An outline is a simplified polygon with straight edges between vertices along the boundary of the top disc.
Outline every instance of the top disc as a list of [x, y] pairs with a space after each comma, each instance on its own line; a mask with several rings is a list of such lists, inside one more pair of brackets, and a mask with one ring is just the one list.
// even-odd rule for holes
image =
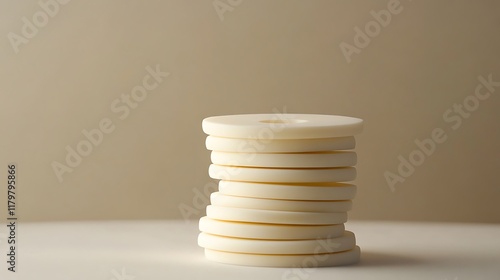
[[277, 139], [302, 139], [325, 138], [351, 136], [360, 133], [363, 127], [363, 120], [358, 118], [333, 115], [299, 114], [247, 114], [243, 115], [233, 115], [209, 117], [204, 119], [202, 123], [203, 130], [206, 134], [214, 136], [233, 138], [254, 139], [264, 139], [268, 140]]

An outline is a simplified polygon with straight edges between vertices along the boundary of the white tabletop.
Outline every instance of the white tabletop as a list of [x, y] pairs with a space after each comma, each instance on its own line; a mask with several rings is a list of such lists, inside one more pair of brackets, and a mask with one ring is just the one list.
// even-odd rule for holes
[[365, 222], [349, 221], [345, 228], [353, 231], [362, 250], [362, 261], [355, 266], [306, 269], [266, 268], [237, 266], [214, 263], [204, 259], [203, 250], [197, 246], [197, 221], [111, 221], [103, 222], [29, 223], [19, 223], [18, 231], [17, 273], [7, 272], [6, 257], [5, 226], [2, 226], [1, 247], [2, 261], [0, 265], [0, 279], [63, 280], [110, 280], [197, 279], [256, 279], [260, 280], [271, 279], [420, 279], [500, 279], [500, 225], [384, 222]]

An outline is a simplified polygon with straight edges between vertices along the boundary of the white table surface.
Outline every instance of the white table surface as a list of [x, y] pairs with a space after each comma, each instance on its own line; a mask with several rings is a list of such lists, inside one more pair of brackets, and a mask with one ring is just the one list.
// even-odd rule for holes
[[306, 269], [266, 268], [237, 266], [214, 263], [204, 259], [203, 250], [197, 246], [197, 221], [186, 222], [182, 221], [108, 221], [102, 222], [21, 223], [18, 226], [18, 264], [16, 273], [8, 272], [6, 261], [6, 226], [2, 226], [0, 240], [2, 260], [0, 264], [0, 279], [54, 280], [58, 279], [71, 280], [83, 279], [90, 280], [209, 279], [250, 279], [254, 280], [309, 279], [423, 279], [449, 280], [474, 279], [500, 279], [500, 225], [390, 222], [368, 222], [348, 221], [346, 229], [353, 231], [362, 250], [362, 261], [355, 266]]

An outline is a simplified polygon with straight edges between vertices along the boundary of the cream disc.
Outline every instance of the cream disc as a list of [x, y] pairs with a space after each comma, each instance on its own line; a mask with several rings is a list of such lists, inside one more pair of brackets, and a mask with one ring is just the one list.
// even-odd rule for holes
[[322, 239], [300, 240], [263, 240], [236, 238], [214, 235], [203, 232], [198, 235], [198, 245], [204, 248], [213, 250], [238, 253], [259, 254], [287, 255], [292, 254], [320, 254], [340, 252], [350, 250], [356, 246], [356, 242], [354, 234], [349, 231], [345, 231], [343, 235], [339, 237], [329, 237]]
[[221, 180], [219, 183], [219, 193], [234, 196], [274, 199], [299, 200], [324, 200], [328, 201], [335, 200], [351, 200], [355, 197], [357, 189], [356, 185], [341, 183], [309, 184], [287, 184], [289, 185], [281, 184], [262, 183], [242, 182]]
[[228, 138], [212, 136], [207, 136], [205, 143], [208, 150], [229, 152], [248, 153], [286, 153], [309, 152], [315, 152], [341, 150], [349, 150], [355, 148], [355, 140], [354, 136], [331, 138], [305, 139], [275, 139], [271, 140], [259, 139], [246, 139]]
[[205, 118], [202, 122], [202, 126], [203, 130], [206, 134], [219, 137], [253, 139], [303, 139], [326, 138], [352, 136], [361, 132], [363, 127], [363, 121], [358, 118], [344, 116], [328, 115], [304, 114], [249, 114], [245, 115], [239, 115], [217, 116]]
[[211, 160], [214, 164], [230, 166], [257, 167], [284, 168], [324, 168], [347, 167], [356, 165], [357, 157], [355, 152], [338, 151], [315, 153], [239, 153], [212, 151], [211, 156]]
[[235, 181], [256, 182], [281, 183], [300, 183], [307, 182], [311, 183], [316, 182], [340, 182], [351, 181], [356, 178], [356, 169], [353, 167], [331, 168], [302, 169], [266, 168], [235, 167], [211, 164], [209, 167], [209, 175], [211, 178]]
[[[354, 249], [342, 252], [328, 254], [292, 255], [276, 255], [248, 254], [234, 253], [205, 249], [205, 257], [209, 260], [221, 263], [248, 266], [275, 267], [287, 267], [300, 269], [301, 268], [307, 269], [317, 267], [343, 266], [358, 263], [360, 259], [360, 248], [356, 245]], [[283, 274], [283, 279], [302, 279], [297, 276], [299, 275], [294, 275], [294, 271], [290, 269]]]
[[317, 201], [295, 200], [284, 200], [253, 198], [237, 196], [226, 195], [218, 192], [213, 192], [210, 197], [211, 204], [215, 206], [230, 207], [252, 209], [301, 212], [346, 212], [352, 209], [352, 201], [348, 200], [338, 201]]
[[356, 195], [356, 185], [340, 183], [310, 184], [290, 184], [286, 185], [282, 184], [273, 184], [244, 182], [228, 181], [221, 180], [219, 183], [219, 193], [224, 194], [238, 196], [261, 198], [278, 199], [303, 200], [352, 200]]
[[241, 238], [274, 240], [305, 239], [313, 239], [331, 237], [337, 237], [343, 235], [345, 229], [344, 224], [330, 225], [290, 225], [268, 224], [237, 222], [224, 221], [220, 220], [215, 220], [205, 216], [200, 219], [199, 224], [200, 231], [216, 235]]
[[207, 216], [212, 219], [229, 221], [261, 223], [278, 224], [291, 224], [314, 225], [324, 225], [341, 224], [347, 222], [347, 213], [331, 213], [309, 212], [302, 212], [280, 211], [270, 210], [248, 209], [242, 208], [224, 207], [212, 205], [208, 205], [206, 209]]

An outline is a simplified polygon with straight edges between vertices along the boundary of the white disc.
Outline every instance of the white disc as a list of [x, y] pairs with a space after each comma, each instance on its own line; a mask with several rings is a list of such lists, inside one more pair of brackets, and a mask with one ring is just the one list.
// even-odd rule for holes
[[238, 196], [261, 198], [278, 199], [314, 200], [352, 200], [356, 195], [356, 185], [339, 183], [334, 183], [322, 185], [319, 184], [315, 185], [310, 184], [306, 185], [292, 184], [289, 185], [241, 182], [220, 180], [219, 185], [219, 193], [224, 194]]
[[235, 222], [216, 220], [205, 216], [200, 219], [199, 224], [200, 231], [216, 235], [243, 238], [256, 239], [279, 240], [296, 239], [294, 240], [305, 239], [311, 239], [331, 237], [337, 237], [343, 234], [345, 229], [344, 224], [330, 225], [288, 225]]
[[260, 168], [240, 167], [226, 166], [211, 164], [209, 167], [209, 175], [211, 178], [235, 181], [254, 182], [283, 183], [326, 182], [340, 182], [351, 181], [356, 178], [356, 169], [353, 167], [331, 168], [303, 169], [289, 169], [267, 168]]
[[210, 197], [211, 204], [215, 206], [229, 207], [253, 209], [302, 212], [346, 212], [352, 209], [352, 201], [348, 200], [340, 201], [317, 201], [295, 200], [287, 200], [265, 199], [234, 196], [222, 194], [218, 192], [213, 192]]
[[315, 152], [341, 150], [349, 150], [355, 148], [355, 139], [353, 136], [332, 138], [306, 139], [275, 139], [271, 140], [259, 139], [246, 139], [228, 138], [212, 136], [208, 136], [205, 143], [208, 150], [245, 153], [281, 153], [304, 152]]
[[351, 117], [331, 115], [299, 114], [249, 114], [247, 115], [240, 115], [218, 116], [205, 118], [202, 123], [203, 130], [206, 134], [215, 136], [231, 138], [258, 139], [303, 139], [326, 138], [352, 136], [362, 131], [363, 123], [361, 119]]
[[251, 209], [227, 207], [208, 205], [206, 209], [207, 216], [213, 219], [229, 221], [261, 223], [278, 224], [291, 224], [314, 225], [324, 225], [341, 224], [347, 222], [347, 213], [331, 213], [309, 212], [299, 212], [283, 211], [267, 210]]
[[356, 242], [354, 234], [349, 231], [345, 231], [343, 235], [339, 237], [329, 237], [322, 239], [300, 240], [262, 240], [237, 238], [214, 235], [202, 232], [198, 237], [198, 245], [204, 248], [213, 250], [238, 253], [259, 254], [271, 254], [275, 255], [292, 254], [320, 254], [340, 252], [350, 250], [356, 246]]
[[337, 151], [317, 153], [239, 153], [212, 151], [211, 156], [211, 160], [214, 164], [230, 166], [257, 167], [286, 168], [322, 168], [347, 167], [356, 165], [357, 157], [355, 152]]
[[273, 184], [231, 181], [220, 180], [219, 185], [219, 192], [222, 194], [237, 196], [248, 197], [274, 199], [303, 200], [351, 200], [355, 197], [357, 189], [356, 185], [341, 183], [317, 184], [314, 185], [310, 184], [306, 185], [292, 184], [287, 185], [281, 184]]
[[[276, 255], [248, 254], [234, 253], [205, 249], [205, 256], [208, 260], [228, 264], [248, 266], [275, 267], [287, 267], [301, 269], [308, 269], [316, 267], [325, 267], [350, 265], [359, 262], [360, 258], [360, 248], [356, 245], [355, 248], [351, 250], [337, 253], [326, 254], [294, 255]], [[287, 270], [287, 275], [283, 274], [283, 279], [303, 279], [298, 277], [294, 277], [294, 270]]]

